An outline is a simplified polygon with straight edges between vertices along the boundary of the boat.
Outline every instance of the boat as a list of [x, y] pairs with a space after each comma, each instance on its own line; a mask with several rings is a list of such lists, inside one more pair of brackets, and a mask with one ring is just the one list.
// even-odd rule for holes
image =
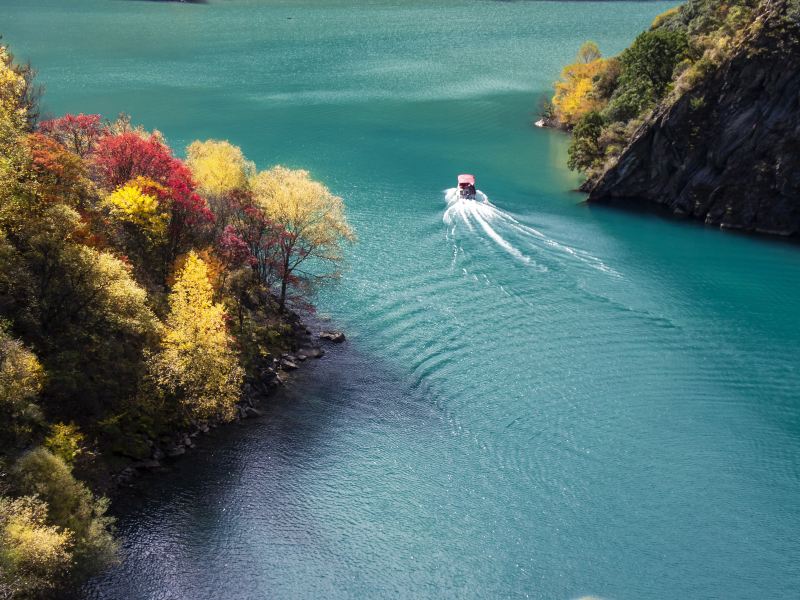
[[460, 198], [473, 200], [476, 198], [475, 175], [468, 174], [460, 174], [458, 177], [458, 193]]

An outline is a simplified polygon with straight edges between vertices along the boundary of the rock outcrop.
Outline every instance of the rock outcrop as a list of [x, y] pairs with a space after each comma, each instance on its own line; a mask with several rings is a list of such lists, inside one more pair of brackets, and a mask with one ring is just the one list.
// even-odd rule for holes
[[659, 110], [640, 128], [614, 165], [606, 171], [590, 189], [589, 202], [627, 201], [657, 203], [677, 214], [702, 219], [707, 223], [727, 228], [790, 236], [800, 235], [800, 19], [786, 11], [787, 3], [779, 0], [771, 3], [773, 10], [762, 15], [763, 25], [730, 58], [675, 102]]

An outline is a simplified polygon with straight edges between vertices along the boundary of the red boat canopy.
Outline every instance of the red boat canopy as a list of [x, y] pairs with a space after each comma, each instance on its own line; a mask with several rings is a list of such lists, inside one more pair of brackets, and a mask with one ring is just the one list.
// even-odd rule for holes
[[464, 185], [475, 185], [475, 179], [474, 175], [468, 174], [459, 174], [458, 177], [458, 182], [459, 186]]

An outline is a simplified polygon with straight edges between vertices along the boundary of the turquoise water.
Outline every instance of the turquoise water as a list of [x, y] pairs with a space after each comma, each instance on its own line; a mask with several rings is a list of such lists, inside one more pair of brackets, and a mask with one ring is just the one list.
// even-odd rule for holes
[[[529, 126], [539, 99], [584, 39], [595, 39], [607, 53], [617, 52], [670, 3], [442, 1], [371, 2], [221, 0], [194, 6], [124, 1], [4, 0], [0, 9], [2, 33], [20, 55], [34, 61], [46, 86], [48, 111], [129, 112], [148, 127], [159, 127], [176, 148], [198, 137], [229, 138], [262, 167], [280, 163], [308, 168], [345, 199], [360, 240], [351, 250], [344, 279], [318, 296], [319, 309], [347, 330], [349, 342], [301, 373], [260, 419], [215, 432], [193, 457], [177, 463], [168, 475], [145, 479], [137, 499], [119, 504], [124, 562], [83, 590], [85, 598], [449, 598], [636, 599], [795, 597], [800, 589], [800, 312], [800, 251], [793, 245], [723, 233], [694, 224], [584, 205], [565, 166], [566, 137]], [[461, 170], [474, 172], [493, 205], [446, 204], [445, 193]]]

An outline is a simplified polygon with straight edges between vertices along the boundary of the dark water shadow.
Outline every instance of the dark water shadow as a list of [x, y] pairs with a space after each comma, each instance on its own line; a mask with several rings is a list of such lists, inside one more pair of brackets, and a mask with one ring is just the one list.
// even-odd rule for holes
[[[262, 417], [226, 425], [196, 440], [197, 448], [167, 465], [163, 471], [145, 474], [114, 501], [113, 512], [118, 521], [122, 563], [97, 577], [73, 594], [72, 598], [110, 598], [147, 596], [156, 587], [152, 584], [179, 566], [184, 572], [201, 571], [208, 557], [196, 555], [196, 547], [213, 542], [222, 518], [294, 521], [303, 523], [302, 540], [314, 545], [319, 525], [309, 519], [306, 504], [308, 473], [339, 468], [330, 462], [329, 442], [341, 431], [368, 428], [377, 421], [392, 421], [389, 426], [401, 432], [405, 426], [425, 427], [427, 423], [441, 421], [441, 410], [425, 400], [423, 392], [413, 390], [393, 367], [359, 351], [349, 342], [342, 346], [330, 346], [323, 359], [305, 364], [289, 383], [261, 405]], [[237, 517], [221, 517], [220, 507], [239, 512]], [[152, 564], [152, 555], [159, 554], [165, 565]]]

